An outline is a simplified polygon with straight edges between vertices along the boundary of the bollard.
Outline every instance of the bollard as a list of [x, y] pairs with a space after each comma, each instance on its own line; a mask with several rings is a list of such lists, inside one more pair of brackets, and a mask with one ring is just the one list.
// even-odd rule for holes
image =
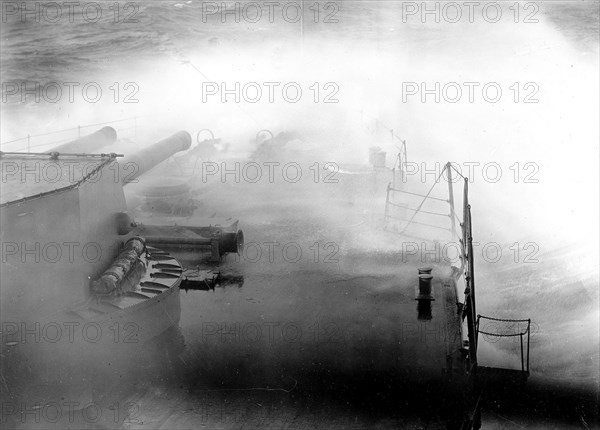
[[431, 320], [432, 318], [431, 300], [419, 300], [417, 306], [418, 320]]
[[418, 299], [433, 299], [432, 292], [432, 288], [431, 284], [432, 282], [433, 276], [429, 274], [420, 274], [419, 277], [419, 295]]
[[416, 299], [418, 302], [417, 306], [418, 320], [431, 320], [432, 316], [431, 301], [435, 300], [432, 290], [432, 283], [433, 275], [431, 275], [432, 267], [423, 267], [418, 269], [419, 275], [418, 274], [419, 282], [418, 287], [415, 288]]
[[428, 266], [424, 267], [418, 268], [418, 273], [419, 275], [424, 274], [428, 274], [428, 275], [432, 273], [432, 267], [426, 267]]

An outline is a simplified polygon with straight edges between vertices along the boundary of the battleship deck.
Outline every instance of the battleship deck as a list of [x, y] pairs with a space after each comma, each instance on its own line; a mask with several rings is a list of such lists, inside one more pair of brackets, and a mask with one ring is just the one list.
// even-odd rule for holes
[[[421, 260], [420, 255], [403, 259], [401, 239], [371, 226], [371, 220], [380, 217], [385, 202], [378, 183], [362, 183], [358, 194], [356, 181], [345, 181], [327, 188], [310, 184], [220, 184], [201, 187], [204, 207], [219, 208], [219, 213], [234, 213], [244, 220], [246, 247], [241, 256], [229, 255], [220, 267], [222, 275], [241, 275], [244, 281], [236, 285], [223, 285], [210, 292], [196, 291], [183, 292], [180, 331], [186, 346], [168, 379], [144, 381], [127, 399], [138, 406], [135, 417], [127, 423], [126, 428], [195, 428], [203, 425], [212, 428], [322, 428], [423, 427], [440, 421], [440, 409], [449, 395], [444, 386], [451, 372], [465, 371], [459, 355], [463, 344], [459, 314], [456, 272], [451, 266]], [[431, 304], [431, 319], [420, 319], [415, 294], [420, 266], [433, 266], [433, 291], [435, 299]], [[302, 250], [297, 260], [293, 249]], [[281, 253], [286, 244], [290, 253]]]
[[[456, 286], [448, 267], [439, 266], [434, 269], [433, 300], [430, 320], [419, 320], [415, 298], [417, 264], [407, 264], [396, 269], [396, 274], [362, 273], [367, 255], [357, 255], [340, 271], [329, 269], [308, 271], [289, 265], [281, 270], [265, 270], [264, 265], [240, 262], [227, 264], [223, 271], [231, 270], [233, 264], [244, 265], [244, 286], [219, 288], [212, 292], [191, 291], [183, 294], [180, 329], [186, 345], [185, 351], [167, 374], [152, 375], [124, 399], [138, 406], [124, 427], [131, 429], [154, 428], [158, 429], [207, 427], [212, 428], [312, 428], [320, 426], [331, 428], [370, 428], [375, 421], [385, 426], [402, 426], [409, 422], [432, 425], [443, 420], [438, 415], [449, 365], [448, 357], [462, 346], [461, 325], [457, 310]], [[335, 421], [310, 399], [314, 393], [341, 413]], [[382, 412], [364, 416], [364, 408], [354, 402], [378, 403]], [[422, 406], [432, 415], [424, 418], [413, 402], [422, 397], [429, 399]], [[386, 409], [392, 398], [394, 404]], [[382, 269], [388, 262], [380, 262]]]

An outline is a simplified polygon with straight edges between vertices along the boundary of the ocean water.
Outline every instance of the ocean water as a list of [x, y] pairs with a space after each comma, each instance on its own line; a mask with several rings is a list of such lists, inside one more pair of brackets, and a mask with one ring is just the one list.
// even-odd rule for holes
[[[392, 155], [396, 148], [384, 133], [367, 133], [360, 118], [374, 118], [407, 140], [410, 160], [421, 162], [499, 163], [503, 179], [492, 183], [477, 169], [470, 185], [476, 239], [498, 244], [504, 253], [498, 261], [478, 259], [478, 311], [504, 318], [531, 318], [534, 323], [531, 354], [532, 382], [561, 391], [572, 390], [589, 400], [599, 385], [598, 155], [598, 83], [599, 3], [595, 1], [538, 2], [537, 23], [515, 23], [508, 4], [503, 5], [506, 18], [493, 25], [477, 19], [474, 24], [403, 22], [401, 2], [335, 2], [337, 23], [323, 23], [326, 10], [320, 10], [319, 23], [307, 18], [303, 26], [276, 18], [274, 23], [221, 22], [219, 14], [203, 18], [201, 1], [148, 1], [126, 10], [127, 2], [118, 2], [120, 13], [132, 13], [137, 22], [115, 22], [114, 3], [102, 3], [102, 19], [92, 24], [76, 13], [73, 22], [48, 23], [3, 16], [0, 47], [3, 90], [1, 139], [3, 151], [27, 149], [21, 137], [136, 116], [135, 138], [142, 144], [184, 128], [194, 135], [206, 127], [230, 143], [231, 156], [248, 157], [257, 130], [294, 131], [303, 136], [303, 146], [286, 157], [306, 157], [308, 151], [320, 160], [356, 163], [366, 161], [367, 149], [375, 141]], [[239, 218], [254, 241], [268, 235], [288, 240], [311, 228], [312, 237], [326, 239], [334, 227], [359, 225], [364, 214], [351, 212], [347, 217], [318, 201], [300, 202], [278, 189], [276, 203], [265, 197], [264, 190], [245, 187], [244, 192], [231, 190], [206, 196], [206, 205]], [[202, 83], [207, 82], [298, 82], [309, 96], [313, 82], [337, 84], [339, 103], [314, 103], [308, 95], [299, 103], [221, 103], [218, 97], [203, 102]], [[403, 102], [401, 82], [498, 82], [506, 93], [500, 103], [420, 103], [418, 97]], [[260, 295], [261, 274], [251, 275], [243, 293], [218, 294], [211, 298], [191, 292], [183, 301], [182, 330], [188, 346], [188, 358], [193, 355], [198, 313], [224, 312], [240, 300], [245, 313], [237, 318], [252, 321], [252, 294]], [[5, 82], [43, 86], [53, 82], [97, 83], [105, 93], [96, 104], [85, 101], [77, 91], [72, 102], [63, 97], [54, 104], [6, 92]], [[143, 397], [153, 408], [171, 408], [180, 416], [194, 404], [178, 388], [149, 385], [153, 398]], [[514, 366], [518, 345], [511, 342], [482, 342], [481, 362]], [[361, 228], [335, 237], [351, 249], [361, 248], [366, 256], [390, 252], [390, 247], [366, 240]], [[536, 83], [538, 104], [514, 103], [510, 85]], [[29, 146], [45, 149], [53, 141], [72, 137], [69, 133], [32, 138]], [[285, 267], [274, 269], [284, 292], [292, 289], [301, 272], [289, 278]], [[526, 427], [543, 428], [553, 423], [510, 417]], [[230, 397], [233, 403], [275, 402], [266, 396], [257, 398]], [[324, 419], [321, 411], [301, 414], [307, 426]], [[130, 121], [114, 126], [122, 137], [134, 137]], [[329, 275], [317, 274], [309, 280], [317, 285], [330, 281]], [[276, 309], [278, 299], [284, 302], [294, 296], [282, 294], [268, 303]], [[497, 416], [489, 416], [497, 429], [509, 424]], [[368, 412], [361, 411], [360, 425], [369, 427]], [[577, 421], [557, 423], [555, 428], [583, 425]], [[165, 424], [160, 417], [144, 417], [149, 422]], [[536, 182], [527, 182], [522, 178], [533, 171]], [[342, 198], [351, 197], [354, 190], [342, 190]], [[116, 99], [111, 84], [121, 89]], [[515, 162], [521, 176], [515, 181]], [[533, 162], [538, 170], [522, 167]], [[137, 102], [124, 102], [128, 94]]]

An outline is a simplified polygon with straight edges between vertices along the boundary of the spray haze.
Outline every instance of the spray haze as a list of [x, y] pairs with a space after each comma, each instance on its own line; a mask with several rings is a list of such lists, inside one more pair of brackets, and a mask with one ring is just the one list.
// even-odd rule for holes
[[[215, 17], [202, 20], [202, 2], [152, 2], [139, 6], [140, 22], [126, 26], [100, 20], [93, 33], [79, 21], [63, 35], [56, 26], [41, 26], [43, 32], [61, 41], [39, 47], [39, 54], [18, 52], [16, 40], [33, 38], [19, 22], [3, 28], [3, 73], [9, 82], [93, 82], [105, 91], [98, 102], [62, 99], [56, 103], [21, 103], [18, 94], [2, 104], [2, 142], [62, 128], [135, 117], [135, 131], [131, 122], [113, 125], [121, 139], [115, 150], [126, 154], [185, 129], [196, 143], [207, 128], [229, 146], [211, 162], [258, 162], [299, 163], [305, 174], [299, 183], [278, 179], [274, 183], [193, 179], [202, 201], [201, 213], [234, 215], [243, 221], [247, 239], [259, 243], [284, 239], [301, 243], [306, 254], [296, 265], [228, 261], [224, 268], [248, 275], [243, 289], [218, 291], [208, 298], [190, 294], [182, 306], [183, 336], [195, 340], [205, 324], [226, 321], [300, 321], [303, 330], [327, 314], [354, 330], [359, 324], [350, 316], [369, 313], [368, 305], [390, 311], [394, 299], [394, 277], [401, 254], [397, 239], [381, 231], [386, 180], [383, 175], [371, 181], [353, 173], [368, 163], [369, 147], [377, 146], [387, 153], [387, 166], [391, 168], [401, 142], [391, 134], [406, 140], [412, 171], [404, 185], [427, 192], [445, 162], [452, 161], [469, 180], [475, 240], [502, 248], [503, 257], [493, 262], [476, 250], [479, 310], [507, 317], [531, 317], [535, 324], [532, 367], [538, 377], [592, 390], [598, 381], [598, 160], [599, 154], [598, 11], [593, 2], [577, 4], [578, 16], [568, 15], [569, 3], [541, 4], [536, 23], [513, 22], [511, 4], [501, 4], [506, 18], [494, 24], [479, 19], [475, 23], [421, 22], [419, 17], [405, 21], [401, 2], [340, 2], [339, 23], [307, 22], [302, 29], [287, 22], [222, 23]], [[298, 374], [312, 353], [345, 371], [353, 372], [352, 351], [338, 361], [333, 348], [321, 351], [278, 345], [275, 353], [259, 343], [248, 348], [248, 357], [236, 357], [227, 365], [214, 357], [235, 355], [235, 345], [205, 345], [193, 341], [187, 345], [188, 376], [209, 375], [233, 385], [231, 369], [244, 368], [249, 386], [268, 378], [291, 385], [289, 374]], [[480, 356], [490, 365], [518, 366], [518, 343], [483, 341]], [[340, 263], [315, 267], [309, 246], [330, 241], [339, 246]], [[342, 181], [333, 185], [314, 181], [310, 167], [334, 162]], [[260, 156], [265, 129], [287, 142]], [[382, 364], [393, 347], [361, 357]], [[35, 55], [57, 59], [50, 67], [31, 66]], [[457, 208], [462, 205], [462, 179], [456, 176], [455, 194]], [[34, 141], [41, 151], [54, 146], [42, 137]], [[160, 171], [166, 177], [178, 173], [176, 163]], [[444, 197], [448, 186], [443, 178], [434, 191]], [[3, 150], [22, 149], [23, 141], [2, 145]], [[374, 325], [393, 324], [383, 316], [373, 316]], [[498, 100], [490, 101], [497, 87], [503, 92]], [[259, 296], [264, 313], [255, 316]], [[332, 297], [346, 304], [334, 309]], [[347, 295], [364, 300], [349, 303]], [[588, 27], [573, 31], [580, 21]], [[568, 337], [568, 346], [555, 347]], [[376, 335], [387, 339], [382, 328]], [[216, 359], [207, 365], [204, 356]]]

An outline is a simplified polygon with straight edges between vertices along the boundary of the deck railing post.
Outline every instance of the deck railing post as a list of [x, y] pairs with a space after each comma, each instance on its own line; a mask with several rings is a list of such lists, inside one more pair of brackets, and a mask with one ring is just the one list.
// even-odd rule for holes
[[[469, 258], [471, 257], [467, 255], [467, 220], [468, 212], [467, 214], [468, 196], [468, 180], [469, 179], [465, 178], [463, 193], [463, 208], [462, 240], [463, 258], [467, 263]], [[467, 269], [468, 271], [468, 266]]]
[[452, 167], [449, 161], [446, 165], [448, 183], [449, 193], [450, 216], [451, 220], [452, 238], [452, 241], [456, 235], [455, 209], [454, 208], [453, 184], [452, 177]]
[[390, 197], [391, 184], [388, 183], [386, 195], [386, 202], [384, 214], [384, 224], [387, 223], [387, 222], [389, 218], [389, 195]]
[[477, 342], [475, 328], [474, 314], [473, 309], [473, 303], [470, 294], [468, 294], [467, 297], [466, 309], [467, 313], [467, 323], [468, 329], [467, 333], [469, 342], [469, 359], [471, 366], [471, 368], [476, 369], [477, 363], [477, 357], [476, 348]]
[[[474, 267], [473, 242], [472, 233], [471, 210], [471, 206], [467, 204], [467, 215], [468, 213], [467, 221], [468, 237], [469, 275], [470, 295], [472, 306], [472, 311], [475, 316], [476, 314], [476, 301], [475, 282]], [[477, 350], [477, 343], [475, 346], [475, 350]]]
[[463, 242], [463, 253], [466, 259], [467, 263], [465, 278], [467, 287], [465, 296], [467, 317], [467, 324], [469, 343], [469, 351], [471, 366], [476, 370], [477, 362], [477, 339], [474, 333], [476, 329], [475, 324], [476, 307], [475, 296], [474, 263], [473, 249], [472, 230], [470, 206], [468, 202], [468, 178], [465, 178], [463, 204], [463, 224], [462, 228]]
[[520, 336], [521, 357], [521, 363], [522, 371], [523, 375], [525, 373], [524, 360], [523, 341], [523, 333], [521, 333]]
[[530, 342], [530, 325], [531, 319], [528, 319], [527, 336], [527, 371], [529, 374], [529, 360]]

